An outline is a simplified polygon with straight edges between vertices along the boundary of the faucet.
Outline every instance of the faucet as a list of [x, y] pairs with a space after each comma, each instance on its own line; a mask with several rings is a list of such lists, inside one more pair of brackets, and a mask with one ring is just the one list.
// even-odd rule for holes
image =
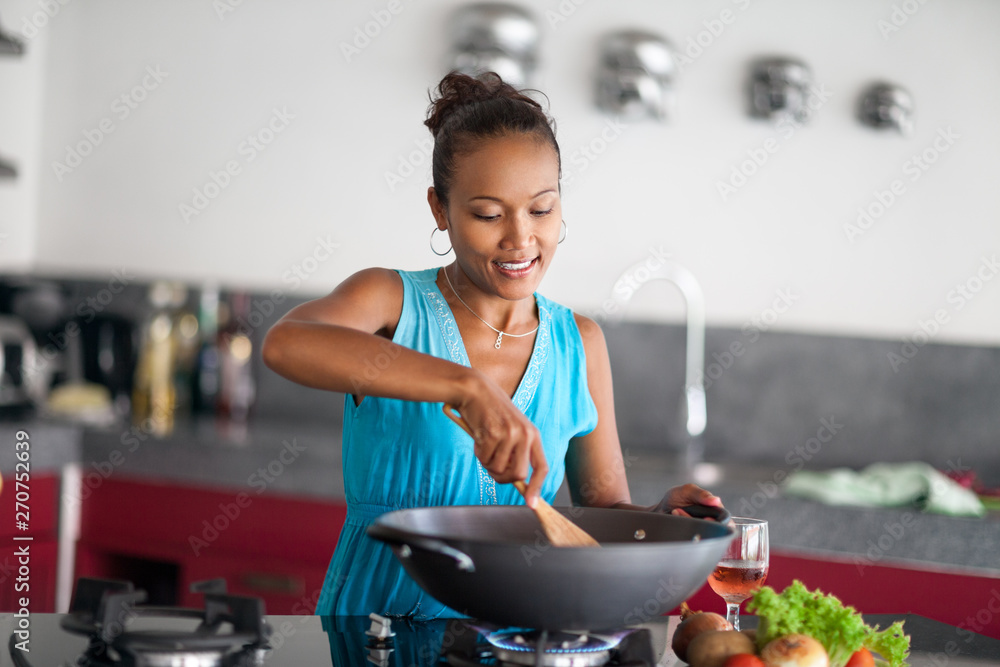
[[624, 272], [615, 284], [615, 300], [624, 305], [630, 300], [639, 287], [652, 280], [664, 280], [675, 285], [684, 297], [686, 305], [686, 345], [684, 394], [679, 407], [679, 417], [686, 433], [683, 464], [689, 473], [702, 461], [704, 449], [702, 437], [707, 424], [707, 410], [704, 383], [705, 313], [704, 295], [699, 284], [690, 270], [676, 263], [658, 258], [640, 261]]

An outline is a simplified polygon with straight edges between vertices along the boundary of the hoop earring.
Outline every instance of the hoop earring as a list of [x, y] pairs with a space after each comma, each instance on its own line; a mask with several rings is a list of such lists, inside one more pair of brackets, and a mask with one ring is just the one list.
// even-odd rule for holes
[[430, 246], [433, 253], [439, 256], [444, 256], [450, 253], [452, 248], [451, 244], [446, 251], [442, 252], [438, 252], [435, 248], [433, 244], [434, 234], [441, 230], [434, 226], [430, 239]]
[[558, 244], [562, 244], [566, 239], [568, 235], [568, 227], [564, 219], [562, 221], [563, 233], [561, 237], [558, 242]]

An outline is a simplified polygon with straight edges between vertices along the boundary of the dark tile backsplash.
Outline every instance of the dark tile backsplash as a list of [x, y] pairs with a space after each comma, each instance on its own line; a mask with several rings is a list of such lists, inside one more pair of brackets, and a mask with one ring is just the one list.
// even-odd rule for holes
[[[961, 466], [975, 469], [987, 483], [1000, 485], [1000, 348], [927, 343], [895, 370], [888, 354], [901, 355], [901, 341], [771, 332], [748, 335], [739, 330], [713, 327], [708, 329], [705, 353], [708, 425], [702, 440], [705, 460], [761, 463], [791, 469], [801, 462], [813, 470], [843, 465], [857, 468], [876, 461], [924, 460], [944, 469]], [[678, 418], [684, 375], [685, 334], [682, 326], [632, 322], [603, 323], [614, 373], [617, 420], [623, 446], [641, 449], [679, 447]], [[337, 429], [342, 417], [343, 395], [300, 387], [265, 369], [257, 352], [254, 358], [258, 395], [253, 419], [273, 421], [311, 421]], [[269, 326], [304, 299], [263, 293], [253, 295], [254, 315], [247, 324], [258, 349]], [[145, 284], [127, 284], [103, 309], [141, 321], [147, 312]], [[61, 280], [72, 310], [107, 287], [107, 281]], [[8, 306], [0, 277], [0, 312]], [[192, 289], [189, 306], [197, 307], [197, 293]]]
[[[992, 484], [1000, 484], [1000, 348], [927, 344], [894, 371], [888, 354], [900, 354], [901, 342], [766, 331], [754, 341], [737, 329], [709, 328], [706, 345], [707, 426], [704, 442], [706, 460], [760, 462], [796, 468], [800, 459], [809, 468], [844, 466], [859, 467], [878, 461], [924, 460], [944, 469], [970, 467]], [[616, 414], [623, 444], [665, 446], [671, 423], [675, 423], [683, 383], [684, 327], [639, 323], [605, 324], [615, 378]], [[742, 355], [729, 357], [724, 353], [738, 340]]]

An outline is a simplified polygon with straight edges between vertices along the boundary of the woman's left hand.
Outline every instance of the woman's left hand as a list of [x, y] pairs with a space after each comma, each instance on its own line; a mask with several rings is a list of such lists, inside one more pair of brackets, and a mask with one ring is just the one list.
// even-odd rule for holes
[[651, 511], [663, 513], [668, 513], [679, 516], [691, 516], [680, 508], [691, 505], [702, 505], [718, 507], [723, 507], [721, 499], [710, 492], [694, 484], [689, 483], [682, 486], [674, 487], [667, 492], [664, 497]]

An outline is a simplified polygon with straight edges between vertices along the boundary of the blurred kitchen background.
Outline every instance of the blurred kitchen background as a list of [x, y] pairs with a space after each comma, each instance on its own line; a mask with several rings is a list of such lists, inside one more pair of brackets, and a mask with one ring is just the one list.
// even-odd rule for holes
[[[260, 338], [280, 315], [366, 266], [420, 269], [448, 262], [430, 250], [428, 92], [454, 62], [452, 18], [463, 3], [449, 0], [136, 2], [101, 0], [1, 0], [0, 27], [15, 42], [0, 59], [0, 81], [7, 93], [0, 109], [0, 328], [9, 361], [34, 351], [35, 363], [5, 365], [0, 468], [10, 478], [16, 429], [29, 431], [36, 477], [51, 485], [49, 521], [37, 528], [51, 546], [51, 587], [43, 607], [65, 608], [72, 574], [128, 576], [166, 601], [185, 602], [187, 583], [217, 572], [268, 598], [270, 607], [308, 614], [344, 515], [339, 459], [341, 397], [298, 387], [262, 368]], [[1000, 484], [1000, 198], [994, 183], [1000, 151], [1000, 4], [986, 0], [797, 2], [790, 0], [675, 1], [524, 0], [539, 29], [538, 58], [529, 83], [546, 94], [561, 145], [567, 238], [541, 289], [547, 295], [603, 322], [611, 350], [620, 430], [637, 502], [652, 503], [685, 470], [741, 511], [785, 511], [789, 526], [818, 523], [797, 504], [764, 493], [775, 472], [918, 460], [992, 488]], [[670, 42], [676, 59], [660, 119], [609, 112], [596, 104], [602, 45], [612, 32], [646, 30]], [[870, 523], [880, 552], [874, 562], [996, 579], [997, 516], [925, 527], [882, 547], [886, 513], [849, 517]], [[763, 57], [792, 57], [810, 70], [805, 120], [754, 118], [747, 109], [751, 65]], [[859, 120], [860, 96], [877, 81], [897, 84], [913, 99], [909, 131], [870, 127]], [[846, 560], [866, 553], [867, 543], [804, 543], [775, 528], [775, 551]], [[690, 364], [706, 393], [704, 429], [692, 424]], [[687, 290], [649, 276], [668, 263], [688, 271]], [[930, 532], [945, 536], [927, 554], [913, 552]], [[690, 358], [691, 342], [704, 341], [704, 361]]]

